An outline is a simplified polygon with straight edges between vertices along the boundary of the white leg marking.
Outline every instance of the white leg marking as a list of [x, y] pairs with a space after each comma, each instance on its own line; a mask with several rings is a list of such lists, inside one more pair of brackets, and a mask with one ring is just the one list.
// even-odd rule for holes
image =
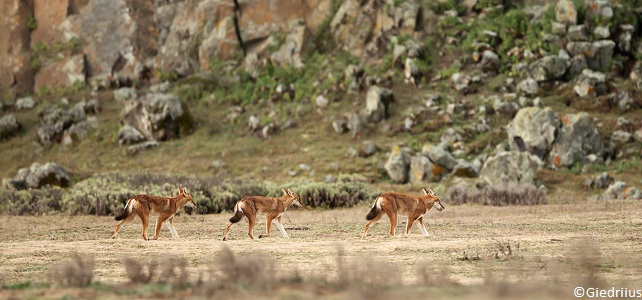
[[423, 225], [418, 222], [416, 224], [419, 229], [424, 236], [426, 237], [430, 236], [429, 235], [424, 225]]
[[276, 225], [282, 236], [282, 237], [287, 238], [289, 238], [283, 226], [278, 220], [279, 219], [274, 219], [274, 221]]
[[172, 225], [169, 220], [166, 220], [165, 222], [167, 227], [171, 233], [174, 238], [175, 239], [179, 239], [179, 237], [175, 229]]

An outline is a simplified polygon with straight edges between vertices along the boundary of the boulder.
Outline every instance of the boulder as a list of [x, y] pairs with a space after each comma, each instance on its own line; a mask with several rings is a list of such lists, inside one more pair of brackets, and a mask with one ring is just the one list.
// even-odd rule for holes
[[579, 75], [586, 69], [588, 68], [588, 66], [587, 61], [585, 56], [581, 54], [577, 55], [575, 55], [571, 60], [571, 66], [570, 66], [568, 71], [567, 72], [568, 77], [572, 79], [577, 77]]
[[588, 40], [587, 27], [586, 25], [576, 25], [574, 26], [570, 26], [568, 29], [567, 36], [569, 40], [569, 41], [578, 42], [584, 42]]
[[590, 54], [587, 58], [588, 67], [597, 71], [601, 71], [605, 72], [609, 71], [612, 65], [612, 61], [614, 50], [616, 45], [614, 41], [610, 40], [602, 40], [591, 43]]
[[618, 130], [614, 132], [613, 133], [610, 139], [611, 143], [622, 144], [632, 142], [634, 141], [632, 134], [622, 130]]
[[611, 1], [601, 0], [592, 0], [587, 3], [585, 11], [585, 17], [587, 20], [591, 19], [598, 18], [603, 21], [608, 21], [612, 18], [614, 13], [612, 8]]
[[[28, 173], [25, 177], [25, 187], [35, 189], [48, 185], [54, 185], [63, 187], [67, 187], [70, 182], [70, 176], [65, 169], [53, 162], [51, 162], [41, 165], [37, 163], [32, 164]], [[24, 171], [22, 175], [26, 175]]]
[[410, 165], [410, 183], [415, 184], [420, 184], [424, 182], [438, 182], [447, 172], [444, 168], [432, 163], [427, 157], [420, 153], [412, 157]]
[[117, 138], [120, 146], [125, 145], [130, 145], [137, 144], [146, 140], [145, 136], [141, 133], [135, 128], [131, 126], [126, 124], [119, 130]]
[[617, 38], [617, 46], [618, 48], [621, 52], [628, 53], [632, 51], [631, 43], [633, 38], [633, 34], [635, 30], [635, 26], [628, 24], [624, 24], [620, 25], [620, 27], [621, 32]]
[[538, 93], [538, 82], [531, 78], [526, 78], [518, 84], [516, 88], [518, 92], [519, 92], [525, 95], [532, 96]]
[[384, 166], [387, 173], [391, 180], [397, 183], [403, 183], [407, 181], [410, 161], [410, 157], [405, 150], [398, 146], [394, 146], [392, 150], [388, 159]]
[[347, 129], [351, 132], [352, 137], [356, 137], [359, 133], [360, 134], [363, 129], [363, 121], [361, 115], [353, 112], [351, 113], [346, 113], [347, 124], [346, 125]]
[[435, 146], [431, 146], [427, 147], [425, 145], [422, 153], [428, 157], [431, 161], [433, 163], [443, 168], [449, 172], [453, 170], [458, 163], [456, 159], [447, 150], [448, 145], [443, 143]]
[[593, 71], [589, 69], [585, 69], [577, 79], [574, 88], [574, 93], [580, 97], [593, 97], [607, 93], [606, 79], [606, 75], [600, 72]]
[[641, 128], [637, 130], [636, 130], [633, 135], [634, 140], [640, 143], [642, 143], [642, 128]]
[[597, 197], [598, 200], [625, 200], [642, 199], [642, 193], [637, 187], [633, 187], [627, 186], [626, 182], [620, 181], [615, 181], [610, 185], [605, 192]]
[[462, 160], [458, 160], [457, 164], [453, 169], [451, 173], [452, 176], [471, 178], [474, 178], [479, 177], [480, 169], [480, 165]]
[[366, 98], [366, 106], [363, 113], [367, 120], [371, 122], [380, 122], [387, 118], [388, 112], [388, 108], [390, 103], [394, 101], [394, 97], [392, 91], [386, 88], [382, 88], [377, 86], [371, 86], [368, 91]]
[[187, 107], [181, 102], [177, 96], [169, 94], [149, 93], [135, 100], [126, 102], [125, 107], [121, 113], [122, 123], [133, 127], [146, 137], [147, 140], [165, 140], [178, 138], [191, 132], [195, 126], [194, 120]]
[[541, 159], [543, 159], [550, 151], [556, 135], [561, 123], [559, 118], [551, 108], [527, 107], [519, 110], [512, 121], [508, 124], [507, 128], [508, 140], [512, 151], [527, 151]]
[[315, 99], [315, 103], [318, 108], [325, 108], [327, 107], [329, 103], [329, 99], [326, 97], [322, 95], [318, 95]]
[[98, 119], [94, 116], [92, 116], [87, 118], [87, 119], [71, 125], [63, 134], [62, 143], [65, 145], [69, 145], [84, 140], [88, 133], [98, 128]]
[[589, 188], [604, 189], [608, 187], [615, 182], [614, 178], [610, 176], [607, 172], [604, 172], [599, 175], [597, 175], [591, 179], [589, 179], [590, 183], [586, 186]]
[[156, 141], [148, 141], [130, 146], [126, 149], [129, 155], [133, 155], [137, 154], [142, 151], [151, 149], [159, 147], [159, 143]]
[[378, 148], [374, 142], [367, 140], [362, 142], [362, 144], [358, 151], [358, 156], [361, 157], [368, 157], [374, 155], [378, 150]]
[[605, 152], [605, 148], [600, 138], [597, 130], [590, 117], [587, 113], [582, 112], [577, 114], [568, 114], [561, 118], [562, 125], [555, 139], [552, 150], [549, 156], [550, 163], [557, 167], [570, 167], [579, 162], [585, 157], [591, 154], [596, 154], [599, 158]]
[[555, 6], [556, 21], [565, 24], [569, 25], [573, 25], [577, 24], [577, 17], [578, 13], [573, 1], [569, 0], [559, 0]]
[[465, 94], [468, 90], [468, 88], [471, 82], [471, 80], [470, 76], [460, 73], [454, 73], [451, 78], [454, 84], [456, 90]]
[[332, 122], [332, 126], [335, 132], [339, 134], [341, 134], [347, 131], [347, 123], [345, 119], [343, 118], [339, 118], [337, 119], [333, 119]]
[[485, 182], [490, 185], [506, 184], [515, 183], [534, 184], [537, 170], [543, 165], [541, 160], [528, 152], [512, 151], [505, 151], [497, 154], [487, 159], [484, 164], [480, 172], [480, 178]]
[[539, 82], [544, 81], [548, 81], [558, 79], [564, 75], [571, 64], [570, 60], [558, 56], [552, 55], [548, 55], [534, 62], [528, 67], [528, 71], [529, 77]]
[[349, 94], [358, 94], [361, 90], [364, 84], [364, 71], [361, 67], [351, 64], [346, 68], [345, 73], [346, 78], [348, 82], [348, 86], [347, 88]]
[[125, 87], [127, 88], [122, 88], [114, 90], [113, 94], [115, 101], [123, 103], [130, 100], [135, 100], [138, 96], [136, 90], [133, 88], [129, 88]]
[[576, 42], [571, 41], [567, 43], [566, 48], [570, 55], [574, 57], [579, 55], [584, 56], [591, 56], [592, 54], [592, 45], [591, 43], [582, 41]]
[[602, 26], [598, 26], [593, 29], [593, 34], [595, 38], [599, 40], [604, 39], [608, 39], [610, 36], [610, 31], [608, 27]]
[[48, 145], [61, 142], [65, 131], [75, 124], [86, 120], [86, 115], [83, 108], [75, 107], [66, 111], [59, 108], [50, 108], [44, 111], [44, 114], [40, 124], [37, 130], [38, 142], [43, 145]]
[[8, 138], [14, 135], [20, 130], [21, 126], [18, 122], [14, 115], [11, 114], [3, 116], [0, 120], [0, 140]]
[[482, 70], [485, 72], [497, 72], [500, 65], [500, 59], [498, 55], [494, 52], [490, 50], [486, 50], [482, 53], [481, 66]]
[[17, 110], [29, 110], [34, 108], [36, 104], [36, 103], [32, 97], [24, 97], [16, 100], [14, 107]]

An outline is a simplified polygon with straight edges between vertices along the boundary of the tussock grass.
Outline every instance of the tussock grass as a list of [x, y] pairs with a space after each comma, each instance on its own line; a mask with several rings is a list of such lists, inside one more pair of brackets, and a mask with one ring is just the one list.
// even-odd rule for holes
[[95, 262], [93, 256], [82, 256], [78, 253], [72, 253], [72, 259], [54, 266], [50, 271], [50, 275], [49, 276], [51, 281], [62, 286], [71, 287], [80, 287], [87, 286], [92, 283], [92, 280], [94, 276]]

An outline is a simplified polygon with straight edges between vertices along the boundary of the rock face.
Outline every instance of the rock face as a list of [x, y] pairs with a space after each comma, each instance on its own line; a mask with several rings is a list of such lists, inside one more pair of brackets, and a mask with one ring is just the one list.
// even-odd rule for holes
[[42, 165], [38, 163], [33, 163], [30, 168], [23, 168], [19, 170], [14, 178], [7, 182], [14, 188], [19, 189], [23, 189], [27, 188], [34, 189], [40, 188], [47, 185], [54, 185], [63, 187], [67, 187], [70, 182], [70, 177], [67, 171], [57, 164], [53, 162], [49, 162]]
[[507, 127], [507, 132], [511, 150], [518, 151], [527, 151], [537, 156], [542, 159], [548, 154], [555, 139], [557, 131], [561, 124], [559, 119], [553, 110], [549, 108], [528, 107], [519, 110], [514, 118]]
[[433, 146], [426, 149], [426, 151], [423, 151], [433, 163], [441, 167], [449, 172], [453, 170], [458, 163], [456, 159], [447, 151], [447, 144], [441, 144], [439, 145]]
[[186, 106], [175, 95], [151, 93], [143, 96], [135, 100], [127, 102], [121, 114], [122, 118], [122, 123], [131, 126], [144, 136], [146, 140], [165, 140], [179, 138], [183, 135], [190, 133], [194, 127], [194, 121]]
[[447, 172], [446, 170], [438, 165], [432, 163], [427, 157], [422, 154], [417, 154], [411, 158], [410, 169], [410, 183], [415, 184], [419, 184], [423, 182], [438, 182]]
[[0, 140], [8, 138], [12, 136], [19, 131], [21, 127], [16, 118], [11, 114], [8, 115], [6, 115], [0, 119]]
[[554, 165], [558, 167], [568, 167], [572, 166], [577, 162], [581, 162], [587, 155], [594, 154], [600, 157], [604, 152], [605, 148], [591, 119], [587, 113], [579, 113], [577, 114], [570, 114], [562, 117], [562, 126], [557, 135], [551, 152], [549, 156], [549, 161]]
[[33, 87], [33, 71], [30, 65], [30, 57], [27, 51], [30, 45], [30, 26], [33, 14], [32, 10], [27, 1], [17, 0], [4, 0], [0, 2], [0, 10], [4, 16], [0, 20], [0, 36], [0, 90], [6, 90], [12, 95], [23, 95], [31, 91]]
[[536, 172], [542, 165], [542, 161], [536, 157], [527, 152], [508, 151], [497, 154], [485, 161], [480, 173], [480, 178], [491, 185], [514, 183], [519, 183], [534, 184]]
[[391, 180], [397, 183], [402, 183], [407, 181], [410, 161], [410, 158], [406, 152], [398, 146], [395, 146], [392, 150], [389, 157], [388, 161], [384, 165], [385, 169]]
[[376, 86], [372, 86], [368, 91], [366, 98], [366, 106], [363, 113], [367, 120], [371, 122], [379, 122], [383, 120], [387, 117], [388, 111], [388, 107], [390, 103], [394, 101], [394, 97], [392, 93], [389, 89]]

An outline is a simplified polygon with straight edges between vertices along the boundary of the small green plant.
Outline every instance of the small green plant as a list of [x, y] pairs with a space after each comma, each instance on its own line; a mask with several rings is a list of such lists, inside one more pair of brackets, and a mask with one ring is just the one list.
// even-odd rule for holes
[[46, 96], [51, 94], [52, 92], [51, 88], [47, 86], [41, 86], [36, 92], [36, 96], [39, 97], [41, 97]]
[[27, 20], [27, 28], [31, 30], [35, 30], [37, 28], [38, 24], [33, 14], [31, 16], [30, 14]]

